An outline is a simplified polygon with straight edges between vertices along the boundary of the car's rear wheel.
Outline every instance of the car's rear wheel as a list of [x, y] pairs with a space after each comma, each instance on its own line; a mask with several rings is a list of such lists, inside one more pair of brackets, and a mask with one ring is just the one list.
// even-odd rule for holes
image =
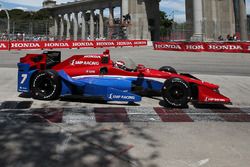
[[179, 78], [171, 78], [165, 82], [163, 87], [162, 90], [162, 96], [167, 105], [167, 106], [174, 107], [186, 107], [189, 101], [190, 101], [191, 91], [188, 83], [183, 80]]
[[173, 67], [169, 66], [164, 66], [160, 68], [159, 71], [160, 71], [168, 72], [176, 74], [177, 72]]
[[59, 98], [61, 91], [61, 81], [56, 71], [52, 70], [45, 70], [47, 71], [42, 71], [35, 74], [32, 78], [30, 86], [31, 96], [32, 98], [40, 100], [54, 100]]

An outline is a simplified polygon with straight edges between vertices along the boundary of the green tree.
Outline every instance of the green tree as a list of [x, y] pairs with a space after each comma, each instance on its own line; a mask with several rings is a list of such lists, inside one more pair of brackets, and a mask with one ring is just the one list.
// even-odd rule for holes
[[49, 19], [50, 15], [50, 12], [49, 11], [45, 9], [42, 9], [36, 12], [34, 12], [33, 19], [36, 20], [45, 20]]
[[[30, 34], [28, 33], [37, 34], [44, 34], [48, 33], [48, 28], [53, 22], [54, 21], [50, 20], [50, 11], [45, 9], [42, 9], [38, 11], [25, 11], [18, 9], [11, 9], [13, 10], [8, 10], [8, 12], [10, 16], [10, 23], [11, 31], [17, 33], [23, 33]], [[2, 32], [6, 30], [7, 22], [7, 17], [5, 12], [1, 10], [0, 15], [0, 19], [1, 23], [0, 28], [0, 32]]]
[[[24, 11], [20, 9], [11, 9], [13, 10], [8, 10], [11, 20], [44, 20], [48, 19], [50, 15], [49, 11], [45, 9], [41, 9], [41, 10], [34, 12], [36, 11]], [[0, 18], [2, 19], [6, 19], [6, 15], [4, 11], [1, 11], [0, 14]]]
[[161, 36], [169, 36], [171, 34], [172, 26], [174, 22], [174, 20], [169, 18], [169, 17], [164, 11], [160, 11], [160, 32]]
[[173, 23], [173, 19], [170, 19], [168, 15], [163, 11], [160, 11], [160, 22], [161, 26], [163, 26], [165, 28], [170, 28], [171, 27]]

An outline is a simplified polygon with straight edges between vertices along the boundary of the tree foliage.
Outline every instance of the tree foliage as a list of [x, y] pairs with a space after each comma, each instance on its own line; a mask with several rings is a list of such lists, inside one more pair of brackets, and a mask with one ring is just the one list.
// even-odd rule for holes
[[160, 25], [165, 28], [170, 28], [171, 27], [173, 23], [173, 19], [170, 19], [168, 15], [163, 11], [160, 11]]
[[[43, 20], [48, 19], [50, 15], [48, 10], [42, 9], [36, 12], [32, 11], [24, 11], [20, 9], [11, 9], [13, 10], [8, 10], [8, 12], [10, 16], [11, 20]], [[2, 19], [6, 19], [6, 15], [4, 11], [1, 11], [0, 14], [0, 18]]]
[[[31, 34], [48, 34], [48, 32], [50, 25], [54, 23], [53, 22], [50, 18], [50, 13], [48, 10], [42, 9], [38, 11], [26, 11], [18, 9], [11, 9], [13, 10], [8, 10], [8, 12], [10, 16], [10, 30], [12, 34], [20, 33]], [[2, 32], [6, 32], [7, 30], [7, 17], [5, 11], [1, 10], [3, 11], [0, 11], [0, 19], [1, 23], [0, 28], [0, 33]]]
[[169, 18], [169, 17], [164, 11], [160, 11], [160, 34], [163, 36], [169, 35], [170, 32], [171, 34], [171, 29], [174, 22], [174, 20]]

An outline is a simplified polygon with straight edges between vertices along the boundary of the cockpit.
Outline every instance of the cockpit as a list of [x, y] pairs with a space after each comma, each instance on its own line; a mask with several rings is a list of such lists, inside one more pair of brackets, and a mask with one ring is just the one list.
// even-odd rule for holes
[[119, 61], [121, 60], [117, 61], [113, 64], [114, 67], [125, 71], [132, 72], [139, 72], [137, 71], [145, 69], [145, 66], [144, 65], [140, 64], [136, 66], [135, 65], [133, 66], [130, 65], [129, 67], [126, 65], [125, 61]]

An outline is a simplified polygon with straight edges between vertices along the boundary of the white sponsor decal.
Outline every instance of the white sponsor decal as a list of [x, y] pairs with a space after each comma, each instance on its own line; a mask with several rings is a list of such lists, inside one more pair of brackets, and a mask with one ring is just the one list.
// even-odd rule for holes
[[86, 70], [86, 73], [91, 74], [95, 74], [97, 72], [94, 70]]
[[92, 46], [90, 47], [94, 46], [94, 43], [93, 42], [74, 42], [73, 45], [73, 47], [87, 47]]
[[134, 44], [137, 45], [147, 45], [147, 41], [135, 41]]
[[117, 99], [130, 100], [135, 100], [135, 96], [131, 96], [119, 95], [110, 94], [109, 97], [109, 99]]
[[14, 48], [40, 48], [40, 44], [38, 43], [11, 43], [11, 47]]
[[4, 43], [0, 43], [0, 48], [7, 48], [7, 47]]
[[127, 45], [131, 45], [132, 46], [133, 45], [132, 42], [117, 42], [117, 45], [120, 46]]
[[250, 46], [248, 46], [248, 50], [250, 50]]
[[72, 60], [71, 65], [85, 65], [98, 66], [99, 64], [99, 62], [89, 61], [82, 61]]
[[22, 77], [21, 84], [24, 84], [28, 76], [27, 74], [22, 74], [21, 77]]
[[69, 44], [67, 43], [62, 42], [58, 43], [45, 43], [45, 47], [69, 47]]
[[173, 44], [163, 44], [165, 45], [162, 44], [160, 45], [156, 45], [156, 48], [169, 49], [177, 49], [181, 50], [182, 49], [180, 45], [176, 44], [177, 45]]
[[221, 49], [226, 50], [243, 50], [243, 48], [239, 45], [208, 45], [208, 48], [214, 50], [223, 50]]
[[224, 102], [226, 100], [222, 99], [212, 98], [206, 97], [205, 100], [207, 102]]
[[102, 56], [94, 55], [87, 55], [83, 57], [86, 58], [91, 58], [100, 59], [101, 57]]
[[204, 46], [202, 45], [186, 45], [186, 49], [197, 50], [203, 50], [204, 48]]
[[97, 46], [108, 46], [112, 45], [115, 46], [115, 43], [113, 42], [97, 42], [97, 44], [96, 42]]
[[19, 90], [23, 90], [21, 91], [26, 90], [28, 89], [28, 88], [20, 86], [19, 89]]

